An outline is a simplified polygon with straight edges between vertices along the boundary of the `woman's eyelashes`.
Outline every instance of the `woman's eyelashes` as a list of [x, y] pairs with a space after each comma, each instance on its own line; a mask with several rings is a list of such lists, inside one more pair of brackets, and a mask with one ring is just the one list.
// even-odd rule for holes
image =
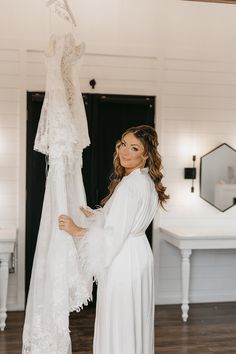
[[[131, 146], [130, 149], [132, 151], [139, 151], [139, 149], [137, 147], [133, 146]], [[127, 147], [127, 146], [125, 142], [121, 142], [121, 146], [123, 147]]]

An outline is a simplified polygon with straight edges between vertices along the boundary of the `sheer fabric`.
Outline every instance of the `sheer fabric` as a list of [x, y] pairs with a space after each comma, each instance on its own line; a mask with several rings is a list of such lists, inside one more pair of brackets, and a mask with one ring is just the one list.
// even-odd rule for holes
[[79, 225], [85, 225], [85, 219], [79, 209], [81, 205], [87, 205], [81, 172], [82, 158], [82, 151], [89, 143], [86, 117], [78, 80], [78, 60], [81, 54], [80, 47], [76, 46], [75, 40], [70, 33], [62, 37], [53, 36], [50, 41], [49, 51], [47, 55], [47, 81], [46, 92], [34, 146], [36, 150], [49, 156], [49, 171], [46, 182], [45, 194], [39, 231], [26, 310], [26, 314], [23, 335], [23, 354], [71, 354], [71, 347], [69, 329], [69, 311], [80, 310], [92, 297], [92, 277], [82, 275], [78, 254], [79, 239], [75, 240], [66, 233], [58, 229], [58, 215], [63, 214], [70, 215]]
[[75, 39], [71, 33], [69, 33], [62, 37], [52, 35], [50, 41], [46, 59], [47, 73], [46, 92], [34, 146], [35, 150], [40, 152], [49, 156], [49, 165], [55, 164], [62, 158], [66, 159], [69, 165], [77, 158], [81, 158], [82, 151], [90, 142], [88, 134], [86, 115], [82, 96], [80, 91], [79, 76], [79, 60], [84, 51], [84, 44], [77, 46]]

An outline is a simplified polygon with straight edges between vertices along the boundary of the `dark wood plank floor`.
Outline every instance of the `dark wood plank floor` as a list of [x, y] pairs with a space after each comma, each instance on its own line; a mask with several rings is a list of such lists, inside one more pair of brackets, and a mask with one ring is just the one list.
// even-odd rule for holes
[[[183, 323], [181, 320], [180, 306], [175, 305], [165, 306], [156, 306], [155, 327], [155, 354], [207, 354], [211, 353], [220, 354], [236, 354], [236, 302], [232, 303], [194, 304], [190, 306], [190, 317], [187, 323]], [[78, 314], [74, 312], [71, 316], [70, 324], [73, 347], [73, 354], [92, 354], [92, 340], [93, 336], [94, 312], [94, 308], [87, 308]], [[7, 328], [4, 332], [0, 332], [0, 354], [21, 354], [21, 338], [24, 315], [24, 312], [8, 312]], [[124, 354], [130, 353], [120, 353]]]

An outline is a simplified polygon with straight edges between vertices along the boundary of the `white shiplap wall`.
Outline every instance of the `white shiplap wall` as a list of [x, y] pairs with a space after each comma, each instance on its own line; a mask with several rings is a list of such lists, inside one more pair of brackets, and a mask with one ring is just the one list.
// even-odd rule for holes
[[[207, 59], [205, 53], [198, 52], [195, 56], [183, 52], [179, 55], [174, 53], [163, 58], [161, 91], [162, 97], [162, 105], [159, 113], [161, 117], [161, 127], [162, 151], [165, 179], [165, 183], [171, 196], [166, 212], [161, 213], [161, 225], [165, 227], [184, 226], [208, 228], [223, 227], [231, 227], [236, 229], [236, 208], [234, 207], [223, 213], [214, 208], [199, 197], [199, 171], [200, 157], [212, 149], [224, 142], [236, 149], [236, 60], [231, 59], [217, 60], [213, 57]], [[223, 301], [236, 300], [236, 250], [225, 251], [194, 251], [191, 257], [192, 266], [191, 270], [190, 301], [194, 302]], [[155, 266], [158, 271], [158, 285], [156, 293], [156, 302], [161, 303], [179, 303], [181, 299], [181, 277], [180, 258], [178, 250], [164, 242], [159, 243], [156, 239], [156, 254], [159, 258], [159, 263]], [[191, 167], [193, 154], [197, 156], [198, 175], [195, 185], [195, 194], [190, 193], [190, 181], [184, 180], [183, 175], [184, 167]]]
[[[156, 58], [153, 56], [131, 55], [118, 55], [106, 53], [86, 53], [81, 64], [80, 79], [82, 92], [103, 93], [129, 94], [152, 95], [156, 95], [156, 86], [155, 82], [156, 70]], [[41, 90], [45, 89], [45, 69], [43, 52], [39, 50], [27, 50], [27, 90]], [[97, 83], [95, 89], [91, 89], [89, 82], [92, 78], [95, 78]]]
[[[0, 223], [1, 227], [16, 226], [18, 225], [18, 217], [17, 213], [18, 201], [18, 144], [19, 108], [20, 102], [19, 88], [20, 76], [20, 54], [19, 50], [1, 48], [0, 51]], [[18, 289], [18, 272], [9, 276], [9, 297], [8, 299], [9, 307], [14, 306], [18, 303], [18, 297], [17, 293]]]

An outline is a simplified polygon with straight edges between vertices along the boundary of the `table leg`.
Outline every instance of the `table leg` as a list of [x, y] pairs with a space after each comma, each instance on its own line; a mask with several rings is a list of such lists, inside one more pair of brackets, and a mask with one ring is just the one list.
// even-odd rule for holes
[[6, 325], [7, 311], [6, 305], [7, 301], [8, 280], [9, 266], [9, 254], [1, 254], [0, 263], [0, 331], [4, 331]]
[[191, 249], [183, 249], [182, 251], [181, 249], [182, 263], [182, 307], [181, 305], [182, 313], [182, 318], [184, 322], [186, 322], [188, 317], [189, 303], [189, 290], [190, 270], [190, 258], [192, 251]]

